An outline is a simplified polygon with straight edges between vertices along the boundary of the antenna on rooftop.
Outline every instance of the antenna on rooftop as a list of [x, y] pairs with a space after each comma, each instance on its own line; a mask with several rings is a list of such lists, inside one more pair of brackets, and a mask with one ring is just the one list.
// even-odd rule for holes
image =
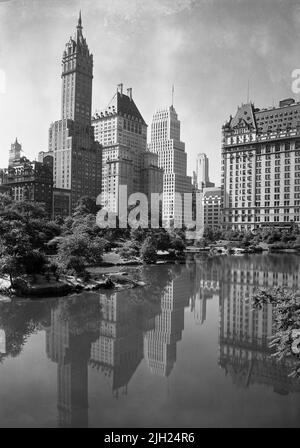
[[174, 83], [172, 86], [172, 108], [174, 105]]

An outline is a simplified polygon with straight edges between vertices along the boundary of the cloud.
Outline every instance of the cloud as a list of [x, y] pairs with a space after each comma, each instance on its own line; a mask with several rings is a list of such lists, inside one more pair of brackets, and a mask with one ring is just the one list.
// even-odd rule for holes
[[125, 3], [124, 0], [106, 0], [97, 5], [98, 9], [104, 14], [104, 20], [106, 26], [110, 25], [121, 20], [132, 23], [151, 19], [151, 18], [157, 18], [167, 16], [191, 9], [196, 2], [193, 0], [151, 0], [153, 1], [145, 0], [127, 0]]

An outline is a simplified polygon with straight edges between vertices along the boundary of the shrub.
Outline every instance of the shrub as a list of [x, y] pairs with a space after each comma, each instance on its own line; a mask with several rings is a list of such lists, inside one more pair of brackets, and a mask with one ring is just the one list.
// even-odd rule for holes
[[138, 243], [134, 241], [128, 241], [123, 244], [123, 245], [118, 251], [119, 254], [122, 258], [127, 259], [138, 257], [140, 253], [140, 247]]
[[23, 257], [22, 256], [22, 261], [24, 265], [26, 274], [28, 275], [32, 275], [39, 274], [43, 273], [46, 265], [47, 265], [47, 259], [44, 253], [43, 253], [36, 249], [34, 249]]
[[291, 359], [294, 367], [290, 375], [300, 377], [300, 366], [299, 355], [295, 355], [292, 350], [292, 346], [294, 341], [293, 334], [294, 331], [299, 332], [300, 328], [300, 305], [299, 296], [294, 292], [284, 288], [278, 287], [279, 288], [262, 289], [253, 295], [252, 299], [255, 308], [261, 309], [263, 305], [269, 303], [273, 305], [274, 321], [273, 325], [274, 333], [269, 346], [276, 349], [275, 355], [279, 361], [280, 360]]
[[97, 263], [101, 263], [103, 258], [103, 253], [107, 244], [107, 241], [103, 238], [97, 237], [88, 242], [88, 251], [87, 260], [88, 262]]
[[68, 260], [66, 264], [66, 268], [69, 273], [75, 275], [79, 277], [86, 277], [86, 272], [84, 258], [78, 255], [71, 255]]
[[157, 259], [157, 249], [156, 245], [152, 240], [151, 238], [147, 238], [143, 243], [141, 247], [140, 254], [141, 258], [143, 262], [148, 264], [153, 263], [155, 263]]

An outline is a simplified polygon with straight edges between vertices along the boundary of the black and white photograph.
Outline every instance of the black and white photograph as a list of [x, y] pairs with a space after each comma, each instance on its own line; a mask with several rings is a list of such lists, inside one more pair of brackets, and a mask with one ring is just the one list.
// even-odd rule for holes
[[0, 429], [101, 428], [100, 444], [200, 446], [204, 428], [300, 428], [300, 0], [0, 0]]

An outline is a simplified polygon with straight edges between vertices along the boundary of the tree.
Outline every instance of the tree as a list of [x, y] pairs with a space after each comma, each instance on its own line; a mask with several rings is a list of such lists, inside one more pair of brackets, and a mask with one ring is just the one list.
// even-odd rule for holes
[[67, 235], [58, 242], [58, 258], [61, 262], [65, 263], [69, 260], [71, 256], [76, 257], [81, 257], [85, 259], [89, 256], [88, 243], [87, 238], [83, 235], [79, 233], [76, 233], [72, 235]]
[[241, 242], [241, 244], [243, 247], [247, 247], [250, 246], [251, 242], [253, 239], [253, 234], [250, 232], [246, 232], [245, 234], [244, 232], [243, 238]]
[[31, 219], [46, 219], [47, 217], [47, 213], [44, 204], [39, 203], [30, 201], [14, 201], [10, 206], [5, 208], [9, 208], [11, 212], [14, 212], [18, 214], [22, 217], [23, 221], [28, 221]]
[[200, 240], [195, 241], [195, 246], [200, 247], [198, 248], [203, 248], [207, 247], [208, 243], [208, 242], [204, 237], [202, 238], [198, 239]]
[[132, 229], [130, 233], [130, 238], [133, 240], [139, 242], [137, 243], [142, 243], [145, 239], [149, 233], [149, 229], [140, 228], [140, 227], [136, 229]]
[[95, 199], [88, 196], [82, 196], [78, 201], [73, 214], [73, 218], [76, 219], [81, 216], [83, 216], [91, 214], [95, 216], [96, 216], [97, 213], [99, 209], [99, 205], [98, 207]]
[[98, 237], [91, 239], [82, 233], [77, 232], [71, 235], [67, 235], [57, 241], [58, 248], [57, 253], [58, 261], [64, 269], [74, 271], [79, 275], [85, 272], [84, 266], [90, 264], [101, 263], [103, 252], [105, 248], [106, 242], [103, 238]]
[[72, 255], [66, 260], [65, 269], [67, 270], [71, 273], [76, 275], [77, 276], [82, 277], [86, 277], [86, 270], [85, 265], [84, 258], [78, 255]]
[[10, 280], [10, 283], [11, 287], [14, 287], [14, 281], [16, 277], [21, 274], [20, 273], [19, 264], [17, 258], [12, 255], [6, 255], [1, 255], [0, 262], [0, 274], [3, 275], [8, 275]]
[[138, 257], [140, 252], [140, 248], [139, 244], [135, 241], [126, 241], [118, 251], [119, 255], [123, 258], [126, 259], [130, 259], [136, 257]]
[[186, 245], [184, 241], [180, 236], [174, 235], [172, 239], [171, 237], [171, 248], [177, 252], [182, 254], [186, 247]]
[[5, 233], [0, 236], [0, 250], [1, 270], [2, 274], [9, 275], [11, 286], [13, 286], [15, 279], [23, 274], [26, 270], [27, 263], [26, 258], [32, 249], [29, 237], [25, 231], [25, 226], [19, 223], [14, 229], [10, 224]]
[[11, 205], [13, 201], [11, 197], [6, 194], [0, 193], [0, 211], [2, 211], [6, 209], [7, 207]]
[[37, 249], [36, 249], [29, 251], [27, 254], [22, 257], [22, 262], [24, 266], [24, 269], [27, 275], [31, 275], [35, 276], [36, 274], [40, 274], [44, 272], [46, 266], [48, 261], [44, 253], [41, 252]]
[[164, 251], [169, 249], [170, 247], [170, 234], [163, 228], [159, 229], [153, 229], [151, 233], [156, 242], [157, 248], [158, 250], [162, 250]]
[[296, 331], [299, 335], [300, 321], [300, 305], [297, 293], [282, 287], [277, 288], [261, 289], [252, 297], [254, 308], [260, 309], [264, 306], [269, 303], [273, 305], [273, 310], [274, 320], [273, 327], [275, 332], [270, 342], [270, 347], [276, 349], [275, 355], [279, 360], [283, 360], [287, 359], [294, 360], [294, 369], [291, 373], [291, 375], [300, 377], [300, 366], [299, 355], [295, 359], [295, 354], [292, 350], [292, 346], [294, 341], [293, 336], [293, 332]]
[[149, 238], [146, 238], [141, 247], [140, 254], [142, 261], [147, 264], [154, 263], [156, 262], [157, 258], [157, 248], [155, 242], [150, 238], [152, 237], [147, 237]]
[[220, 239], [222, 235], [222, 233], [220, 229], [214, 229], [211, 227], [205, 226], [204, 232], [202, 237], [211, 242], [214, 242]]
[[103, 258], [103, 253], [108, 243], [105, 239], [99, 237], [95, 237], [89, 242], [88, 247], [89, 252], [88, 259], [86, 259], [91, 261], [89, 262], [96, 263], [101, 263]]

